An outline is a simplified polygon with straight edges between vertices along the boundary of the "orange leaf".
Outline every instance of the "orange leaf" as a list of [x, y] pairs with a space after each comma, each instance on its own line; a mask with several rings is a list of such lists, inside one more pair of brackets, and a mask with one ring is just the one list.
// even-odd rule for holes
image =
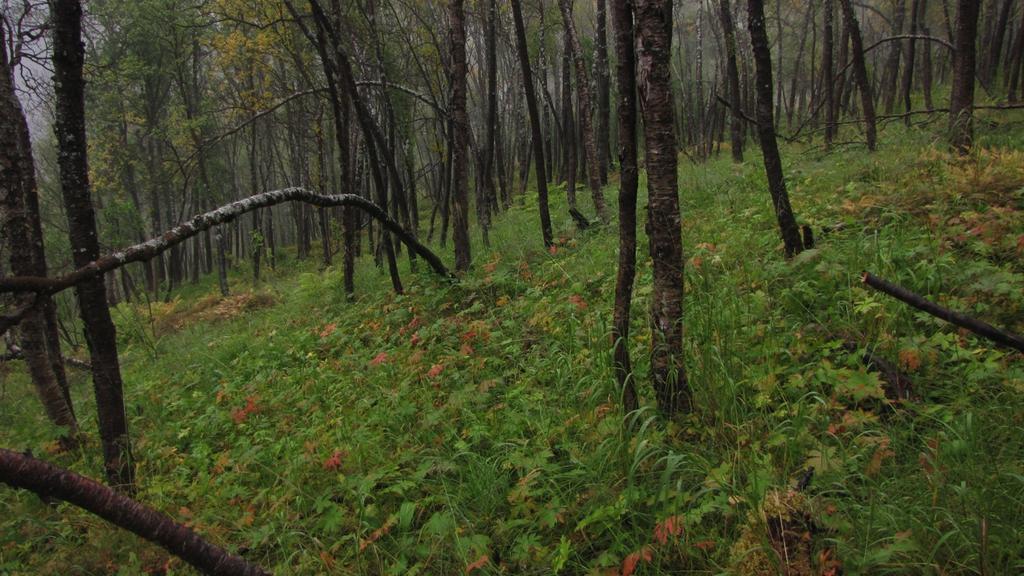
[[649, 563], [653, 557], [650, 547], [645, 546], [641, 550], [631, 553], [624, 559], [622, 567], [622, 576], [630, 576], [634, 573], [639, 562], [642, 560]]
[[343, 457], [347, 456], [347, 451], [335, 450], [331, 456], [324, 461], [322, 465], [325, 470], [331, 471], [335, 471], [339, 469], [341, 465]]
[[489, 556], [485, 554], [480, 556], [477, 560], [467, 565], [465, 573], [468, 574], [475, 570], [479, 569], [486, 565], [489, 561]]
[[556, 255], [558, 251], [557, 246], [553, 245], [551, 246], [550, 246], [548, 250], [551, 255]]
[[569, 298], [570, 302], [576, 305], [577, 309], [581, 311], [587, 309], [588, 305], [581, 296], [573, 294]]
[[331, 335], [335, 332], [337, 327], [336, 323], [329, 323], [323, 327], [323, 328], [319, 333], [320, 338], [325, 338]]
[[654, 535], [655, 539], [658, 543], [663, 545], [667, 543], [670, 536], [679, 536], [683, 534], [685, 517], [678, 515], [672, 516], [660, 522], [656, 523], [654, 530]]
[[414, 333], [410, 339], [410, 345], [413, 347], [417, 346], [418, 344], [422, 342], [421, 338], [418, 333]]
[[381, 352], [370, 361], [370, 366], [376, 366], [380, 365], [384, 363], [388, 360], [388, 354], [385, 352]]

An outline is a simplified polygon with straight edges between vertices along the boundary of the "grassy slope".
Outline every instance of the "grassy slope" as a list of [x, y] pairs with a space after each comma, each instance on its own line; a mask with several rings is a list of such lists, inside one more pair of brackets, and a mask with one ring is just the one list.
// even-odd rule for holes
[[[477, 241], [474, 272], [459, 286], [443, 286], [425, 273], [407, 277], [408, 296], [394, 297], [384, 276], [362, 262], [354, 305], [341, 299], [340, 273], [288, 262], [262, 290], [277, 303], [219, 321], [193, 321], [178, 332], [145, 337], [146, 312], [121, 307], [124, 365], [142, 499], [280, 574], [339, 573], [460, 573], [486, 553], [482, 573], [609, 573], [630, 553], [651, 547], [638, 572], [720, 573], [734, 565], [729, 553], [769, 488], [790, 486], [809, 464], [818, 469], [811, 486], [815, 549], [831, 545], [849, 573], [975, 573], [984, 561], [991, 574], [1024, 571], [1024, 365], [1015, 358], [858, 285], [858, 273], [865, 269], [1002, 325], [1024, 331], [1023, 220], [1024, 154], [991, 152], [953, 164], [922, 135], [888, 130], [878, 155], [847, 149], [828, 156], [789, 148], [787, 174], [798, 216], [814, 226], [847, 224], [793, 263], [783, 262], [759, 162], [735, 168], [726, 157], [680, 169], [687, 268], [687, 364], [699, 412], [666, 425], [655, 418], [645, 380], [650, 264], [641, 264], [631, 342], [647, 406], [629, 418], [637, 431], [625, 434], [609, 364], [609, 328], [617, 253], [614, 228], [577, 236], [567, 218], [558, 218], [562, 243], [554, 255], [541, 249], [534, 207], [516, 208], [499, 220], [488, 252]], [[165, 564], [161, 552], [70, 507], [48, 508], [32, 496], [3, 491], [0, 506], [0, 574], [136, 572]], [[36, 449], [54, 436], [17, 365], [11, 365], [0, 391], [0, 445]], [[921, 401], [896, 410], [878, 405], [879, 381], [838, 346], [839, 334], [860, 341], [911, 370]], [[80, 454], [51, 456], [55, 461], [96, 477], [101, 471], [96, 443]], [[79, 410], [92, 419], [88, 383], [80, 376], [75, 389]], [[176, 305], [181, 317], [213, 285], [205, 283]], [[678, 516], [686, 531], [661, 541], [666, 519]], [[990, 143], [1019, 145], [1013, 132], [989, 134]], [[173, 561], [172, 573], [189, 572]]]

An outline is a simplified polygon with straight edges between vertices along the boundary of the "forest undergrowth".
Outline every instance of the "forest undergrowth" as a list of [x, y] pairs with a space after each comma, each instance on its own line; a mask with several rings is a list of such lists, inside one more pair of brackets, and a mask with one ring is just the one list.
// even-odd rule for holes
[[[984, 127], [980, 149], [960, 160], [926, 132], [890, 127], [878, 154], [848, 145], [830, 153], [794, 145], [783, 149], [794, 208], [818, 239], [815, 247], [785, 262], [760, 163], [732, 164], [726, 151], [704, 164], [679, 163], [687, 283], [685, 309], [687, 368], [696, 411], [667, 423], [657, 415], [647, 377], [649, 269], [642, 229], [631, 344], [643, 408], [624, 415], [611, 368], [610, 330], [617, 246], [615, 225], [577, 232], [568, 216], [562, 188], [553, 191], [557, 247], [543, 249], [532, 197], [494, 222], [488, 249], [476, 240], [473, 270], [458, 284], [446, 285], [402, 256], [408, 293], [397, 297], [370, 258], [361, 259], [354, 302], [345, 302], [340, 271], [280, 253], [267, 281], [254, 288], [245, 266], [232, 270], [231, 298], [221, 302], [213, 278], [177, 293], [169, 303], [120, 305], [116, 310], [141, 500], [277, 574], [532, 574], [777, 573], [780, 555], [794, 574], [1008, 574], [1024, 572], [1024, 361], [861, 285], [864, 270], [1007, 329], [1024, 333], [1024, 156], [1019, 126]], [[5, 491], [0, 502], [0, 574], [189, 574], [192, 570], [151, 545], [69, 505], [49, 506], [30, 493]], [[0, 366], [0, 445], [25, 449], [92, 477], [103, 475], [96, 438], [77, 453], [47, 453], [55, 436], [19, 363]], [[913, 379], [912, 400], [887, 401], [880, 378], [859, 360], [867, 350], [896, 364]], [[96, 431], [88, 378], [78, 373], [73, 390], [84, 431]]]

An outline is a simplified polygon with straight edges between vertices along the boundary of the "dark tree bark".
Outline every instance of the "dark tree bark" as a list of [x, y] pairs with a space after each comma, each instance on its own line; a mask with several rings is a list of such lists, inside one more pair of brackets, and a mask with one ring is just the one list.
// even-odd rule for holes
[[[889, 54], [887, 58], [881, 91], [884, 104], [885, 114], [892, 114], [896, 100], [902, 44], [894, 41], [891, 45]], [[903, 28], [905, 20], [905, 11], [906, 0], [895, 0], [892, 30], [892, 36], [899, 36], [903, 34]]]
[[607, 221], [608, 217], [602, 189], [595, 131], [593, 125], [593, 98], [582, 49], [573, 19], [572, 8], [572, 0], [559, 0], [565, 32], [568, 36], [572, 47], [572, 55], [575, 66], [579, 104], [579, 120], [582, 130], [584, 150], [586, 154], [586, 166], [588, 183], [597, 216], [603, 222]]
[[516, 39], [517, 50], [523, 79], [529, 117], [537, 185], [540, 217], [543, 242], [546, 247], [553, 245], [553, 239], [550, 215], [548, 204], [547, 175], [545, 171], [544, 142], [540, 124], [540, 113], [537, 102], [529, 59], [529, 55], [524, 24], [521, 7], [521, 0], [511, 0]]
[[[911, 19], [910, 36], [907, 42], [907, 50], [905, 56], [905, 62], [901, 88], [904, 105], [904, 111], [909, 113], [912, 109], [912, 103], [911, 96], [914, 78], [916, 49], [916, 37], [918, 33], [919, 25], [919, 17], [921, 0], [913, 0], [911, 10]], [[910, 116], [906, 116], [904, 120], [906, 126], [910, 127]]]
[[563, 165], [562, 170], [566, 183], [566, 195], [570, 214], [578, 211], [576, 192], [576, 182], [578, 165], [577, 160], [578, 156], [576, 130], [574, 118], [574, 109], [572, 101], [573, 93], [571, 79], [571, 43], [569, 37], [565, 33], [563, 45], [563, 54], [561, 76], [561, 87], [562, 129]]
[[1002, 49], [1008, 26], [1010, 14], [1014, 0], [1003, 0], [1002, 8], [999, 13], [998, 20], [995, 24], [995, 29], [991, 45], [989, 47], [989, 56], [987, 64], [988, 74], [988, 78], [994, 78], [997, 74], [1002, 54]]
[[960, 154], [966, 154], [973, 145], [973, 115], [976, 57], [976, 41], [980, 4], [977, 0], [958, 0], [958, 10], [956, 26], [954, 69], [950, 100], [949, 135], [950, 144]]
[[877, 147], [876, 116], [871, 86], [866, 67], [863, 42], [859, 25], [852, 4], [852, 0], [839, 0], [844, 16], [846, 27], [849, 32], [852, 52], [854, 77], [859, 88], [862, 110], [864, 118], [866, 139], [869, 150], [874, 151]]
[[490, 214], [496, 211], [498, 204], [498, 197], [495, 185], [496, 147], [499, 136], [498, 130], [497, 53], [497, 7], [496, 0], [488, 0], [485, 12], [485, 45], [487, 72], [487, 85], [486, 115], [483, 171], [479, 176], [483, 181], [483, 187], [485, 194], [485, 204], [481, 212], [485, 219], [480, 223], [490, 228]]
[[608, 182], [610, 134], [610, 89], [607, 32], [607, 0], [596, 0], [597, 5], [596, 10], [597, 21], [594, 70], [597, 95], [597, 132], [598, 152], [601, 184], [605, 186]]
[[[1020, 352], [1024, 352], [1024, 337], [997, 328], [987, 323], [963, 314], [938, 305], [906, 289], [865, 272], [862, 275], [862, 283], [891, 296], [917, 309], [958, 326], [1006, 347], [1014, 349]], [[968, 2], [971, 0], [962, 0]]]
[[740, 83], [737, 62], [737, 45], [734, 24], [729, 0], [719, 0], [720, 18], [724, 35], [726, 51], [726, 72], [729, 92], [730, 118], [731, 150], [733, 160], [738, 163], [743, 162], [743, 132], [741, 112], [742, 106]]
[[825, 141], [826, 148], [830, 148], [837, 131], [837, 123], [835, 89], [836, 82], [834, 60], [834, 17], [835, 13], [834, 0], [825, 0], [823, 51], [823, 64], [824, 104], [826, 112]]
[[[10, 261], [10, 270], [13, 275], [46, 276], [47, 270], [38, 204], [34, 163], [28, 127], [20, 102], [17, 97], [8, 59], [4, 27], [0, 26], [0, 240], [0, 246], [6, 243]], [[48, 417], [55, 425], [67, 428], [68, 435], [64, 443], [73, 443], [78, 434], [78, 425], [67, 388], [58, 340], [55, 348], [50, 346], [47, 313], [53, 311], [53, 302], [49, 296], [44, 296], [38, 306], [26, 316], [21, 325], [21, 355], [26, 362], [31, 379]]]
[[218, 226], [215, 235], [218, 256], [217, 260], [218, 264], [218, 282], [221, 295], [225, 297], [229, 295], [229, 289], [226, 250], [226, 242], [224, 236], [224, 226]]
[[636, 270], [636, 234], [638, 177], [637, 148], [636, 59], [634, 44], [633, 0], [611, 0], [611, 14], [613, 23], [615, 50], [617, 59], [616, 74], [619, 98], [618, 107], [618, 128], [620, 175], [619, 208], [619, 251], [612, 334], [614, 370], [619, 386], [622, 390], [624, 406], [627, 412], [638, 409], [638, 399], [632, 371], [629, 344], [631, 303]]
[[674, 112], [671, 82], [672, 0], [638, 0], [635, 8], [639, 88], [645, 131], [646, 164], [648, 177], [648, 231], [653, 269], [653, 282], [651, 310], [651, 372], [659, 409], [664, 415], [690, 411], [692, 402], [686, 376], [683, 352], [683, 258], [678, 190], [677, 151], [674, 130]]
[[0, 481], [12, 487], [31, 491], [45, 498], [55, 498], [71, 503], [168, 550], [205, 574], [227, 576], [263, 576], [269, 573], [245, 560], [209, 543], [189, 528], [154, 510], [95, 481], [28, 456], [0, 448]]
[[[78, 0], [50, 0], [53, 31], [53, 56], [56, 121], [55, 127], [58, 144], [58, 160], [61, 187], [74, 263], [80, 268], [99, 258], [99, 245], [89, 183], [87, 159], [83, 68], [84, 52], [81, 36], [82, 7]], [[134, 485], [134, 473], [117, 348], [116, 330], [109, 312], [102, 276], [95, 276], [77, 286], [78, 304], [90, 353], [100, 435], [102, 441], [106, 476], [113, 486], [131, 491]]]
[[790, 203], [783, 173], [781, 158], [778, 148], [772, 108], [772, 92], [773, 88], [771, 54], [764, 20], [763, 0], [748, 0], [748, 27], [750, 31], [755, 67], [757, 98], [757, 129], [763, 157], [769, 189], [784, 245], [786, 257], [790, 258], [803, 250], [802, 239]]
[[453, 123], [452, 145], [453, 149], [453, 182], [452, 199], [453, 221], [453, 235], [455, 254], [455, 268], [458, 273], [468, 271], [471, 261], [469, 230], [468, 170], [469, 156], [469, 120], [467, 112], [467, 78], [468, 70], [466, 52], [465, 14], [462, 0], [449, 0], [448, 8], [450, 31], [449, 43], [451, 64], [451, 111]]

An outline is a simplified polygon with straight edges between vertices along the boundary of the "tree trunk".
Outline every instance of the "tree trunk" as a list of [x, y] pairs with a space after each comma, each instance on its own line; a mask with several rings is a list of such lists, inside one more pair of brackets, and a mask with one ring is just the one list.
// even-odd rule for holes
[[[58, 161], [62, 194], [68, 221], [68, 229], [75, 266], [82, 267], [99, 258], [99, 245], [89, 183], [86, 149], [84, 81], [82, 72], [84, 53], [81, 35], [82, 6], [78, 0], [51, 0], [50, 8], [53, 28], [53, 56], [56, 118], [55, 125], [58, 144]], [[103, 448], [106, 476], [113, 486], [131, 491], [134, 485], [134, 464], [132, 460], [117, 348], [116, 331], [108, 309], [102, 277], [95, 276], [77, 285], [78, 304], [90, 353], [100, 433]]]
[[[0, 26], [0, 223], [0, 245], [8, 246], [11, 274], [47, 276], [47, 270], [38, 204], [34, 164], [27, 122], [16, 94], [8, 59], [4, 28]], [[73, 443], [78, 434], [78, 425], [68, 391], [60, 350], [59, 340], [52, 340], [48, 324], [48, 315], [54, 314], [54, 305], [50, 296], [44, 296], [42, 301], [24, 319], [21, 326], [21, 347], [31, 378], [49, 419], [57, 426], [66, 427], [68, 434], [64, 444]]]
[[867, 144], [870, 151], [875, 151], [877, 147], [876, 118], [873, 96], [865, 62], [863, 42], [858, 22], [852, 4], [852, 0], [839, 0], [850, 36], [854, 76], [859, 88], [864, 119]]
[[771, 54], [764, 19], [763, 0], [748, 0], [748, 9], [749, 27], [756, 71], [757, 103], [757, 130], [762, 151], [769, 189], [784, 245], [786, 257], [790, 258], [803, 250], [803, 245], [799, 230], [790, 204], [777, 143], [772, 107], [772, 93], [773, 85], [771, 63]]
[[571, 43], [573, 60], [575, 64], [577, 84], [577, 90], [580, 101], [580, 124], [582, 128], [584, 149], [586, 153], [586, 163], [588, 184], [591, 190], [592, 198], [598, 218], [603, 222], [607, 221], [608, 217], [602, 190], [595, 132], [593, 126], [593, 113], [591, 89], [585, 61], [573, 18], [572, 11], [572, 0], [559, 0], [565, 31]]
[[[912, 105], [911, 94], [913, 85], [916, 50], [916, 35], [918, 34], [920, 5], [920, 0], [912, 0], [910, 37], [907, 42], [907, 50], [905, 56], [905, 63], [901, 88], [904, 105], [904, 111], [908, 112], [912, 111]], [[909, 127], [911, 119], [908, 114], [904, 119], [905, 125]]]
[[624, 407], [627, 412], [638, 409], [638, 399], [632, 372], [629, 343], [631, 302], [636, 271], [636, 215], [638, 183], [637, 146], [636, 59], [634, 44], [633, 6], [631, 0], [611, 0], [611, 7], [617, 63], [616, 70], [619, 96], [618, 109], [618, 125], [620, 176], [619, 207], [619, 251], [612, 334], [614, 369], [618, 384], [622, 391]]
[[517, 50], [523, 79], [529, 117], [535, 168], [542, 236], [545, 247], [553, 246], [553, 239], [550, 215], [548, 204], [547, 175], [545, 171], [544, 142], [540, 124], [540, 113], [537, 102], [529, 60], [529, 55], [524, 24], [521, 7], [521, 0], [511, 0], [511, 4], [515, 29]]
[[837, 130], [835, 87], [836, 82], [834, 60], [834, 16], [835, 12], [834, 0], [825, 0], [823, 51], [823, 76], [825, 107], [826, 112], [825, 141], [826, 148], [830, 149]]
[[607, 33], [607, 0], [597, 0], [596, 15], [597, 19], [594, 66], [597, 95], [597, 132], [598, 154], [601, 184], [605, 186], [608, 182], [610, 134], [610, 90]]
[[467, 81], [468, 69], [466, 51], [466, 36], [463, 0], [449, 0], [448, 8], [450, 29], [451, 87], [451, 111], [454, 127], [452, 136], [453, 156], [453, 182], [452, 199], [453, 221], [453, 237], [455, 253], [455, 268], [457, 272], [464, 272], [469, 269], [471, 261], [469, 230], [468, 172], [469, 155], [469, 120], [467, 112]]
[[973, 112], [975, 79], [977, 26], [980, 8], [978, 0], [958, 0], [958, 11], [956, 25], [956, 31], [953, 80], [950, 99], [949, 136], [951, 146], [961, 155], [965, 155], [973, 145]]
[[[884, 84], [880, 90], [884, 99], [884, 109], [886, 114], [892, 114], [896, 100], [899, 69], [902, 47], [902, 43], [892, 41], [889, 54], [887, 58], [883, 80]], [[905, 11], [906, 0], [896, 0], [894, 8], [892, 35], [897, 36], [902, 35], [905, 18]], [[845, 66], [845, 61], [840, 63]]]
[[731, 149], [733, 161], [739, 163], [743, 162], [743, 132], [741, 112], [742, 108], [741, 92], [737, 60], [737, 45], [734, 24], [730, 4], [731, 0], [719, 0], [720, 18], [725, 38], [726, 52], [726, 70], [729, 93], [730, 109], [730, 117]]
[[672, 27], [672, 0], [637, 0], [636, 7], [637, 48], [639, 88], [645, 128], [646, 162], [648, 178], [648, 232], [653, 269], [653, 286], [651, 300], [651, 372], [659, 410], [668, 416], [691, 410], [691, 399], [686, 376], [683, 352], [683, 254], [681, 236], [681, 222], [678, 198], [677, 150], [674, 132], [674, 113], [670, 70]]

